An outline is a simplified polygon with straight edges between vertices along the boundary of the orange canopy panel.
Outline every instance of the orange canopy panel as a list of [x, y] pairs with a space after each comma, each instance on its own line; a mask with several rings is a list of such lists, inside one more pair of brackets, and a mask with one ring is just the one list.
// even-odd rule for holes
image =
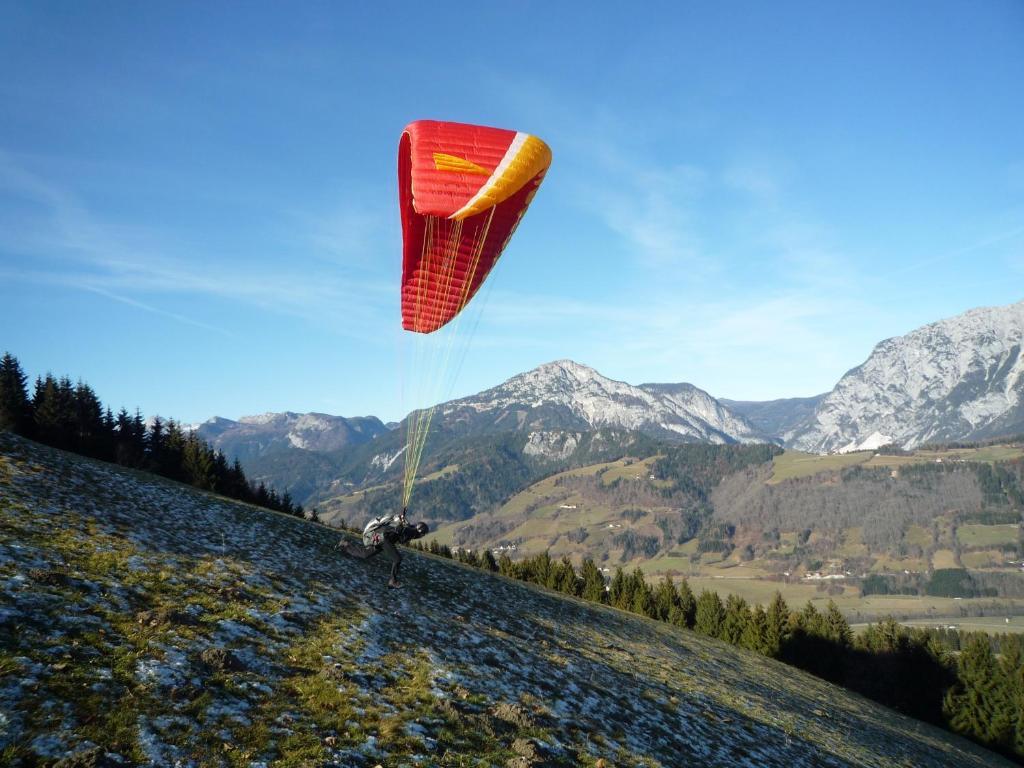
[[551, 162], [551, 151], [543, 141], [531, 135], [508, 130], [450, 122], [416, 121], [406, 127], [400, 140], [398, 163], [399, 197], [403, 234], [402, 314], [403, 329], [427, 334], [445, 325], [463, 309], [489, 274], [529, 205]]

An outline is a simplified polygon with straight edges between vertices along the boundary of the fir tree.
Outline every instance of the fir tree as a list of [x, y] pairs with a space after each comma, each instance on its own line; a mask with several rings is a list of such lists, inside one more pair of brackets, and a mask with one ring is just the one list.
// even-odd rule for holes
[[787, 634], [788, 628], [789, 610], [780, 592], [776, 591], [766, 613], [766, 623], [764, 651], [767, 655], [775, 657], [779, 655]]
[[532, 559], [530, 563], [532, 575], [532, 582], [551, 588], [555, 588], [555, 582], [553, 564], [551, 560], [549, 552], [546, 550]]
[[581, 589], [581, 585], [578, 579], [574, 568], [568, 558], [563, 556], [558, 569], [559, 571], [557, 579], [556, 589], [562, 593], [574, 596], [579, 596]]
[[605, 581], [603, 575], [592, 559], [587, 558], [583, 560], [581, 571], [581, 577], [583, 582], [582, 589], [582, 597], [588, 601], [606, 603], [608, 599], [605, 587]]
[[656, 588], [654, 594], [654, 609], [655, 617], [661, 621], [675, 623], [671, 621], [679, 612], [679, 597], [671, 576], [666, 574]]
[[958, 676], [957, 682], [945, 696], [944, 709], [951, 728], [955, 731], [969, 736], [986, 745], [1010, 748], [1013, 743], [1013, 732], [1016, 724], [1010, 714], [1011, 707], [1008, 683], [994, 655], [987, 639], [977, 638], [970, 642], [960, 655], [957, 666]]
[[499, 570], [498, 564], [495, 559], [490, 549], [484, 551], [484, 561], [483, 565], [486, 570], [493, 573]]
[[115, 461], [124, 466], [137, 467], [141, 465], [144, 453], [144, 440], [139, 440], [133, 419], [123, 406], [116, 416]]
[[[208, 446], [193, 433], [186, 438], [182, 460], [182, 471], [187, 482], [198, 488], [209, 490], [214, 490], [214, 463], [212, 454]], [[279, 508], [280, 504], [275, 491], [271, 491], [268, 495], [268, 504], [272, 504], [275, 509]]]
[[[176, 421], [172, 419], [166, 423], [166, 436], [163, 447], [163, 475], [179, 481], [188, 482], [183, 470], [183, 463], [186, 440], [185, 435]], [[251, 500], [253, 495], [247, 492], [246, 496], [241, 496], [240, 498]]]
[[806, 634], [815, 637], [825, 637], [824, 623], [821, 615], [814, 606], [812, 602], [808, 600], [803, 610], [796, 617], [794, 629], [798, 629], [802, 631]]
[[610, 605], [619, 608], [623, 608], [626, 595], [626, 577], [621, 567], [617, 567], [610, 583], [608, 596]]
[[710, 637], [719, 637], [724, 617], [724, 608], [717, 593], [703, 590], [696, 602], [695, 630]]
[[132, 418], [130, 432], [132, 445], [138, 467], [144, 465], [144, 458], [148, 449], [147, 439], [148, 439], [146, 426], [141, 410], [137, 408]]
[[1005, 746], [1019, 754], [1024, 755], [1024, 734], [1021, 730], [1022, 720], [1024, 713], [1024, 650], [1019, 642], [1011, 641], [1005, 645], [999, 661], [1002, 675], [1004, 679], [1006, 688], [1007, 710], [1006, 716], [1012, 724], [1013, 738], [1012, 743]]
[[636, 568], [627, 581], [627, 592], [629, 596], [629, 601], [624, 607], [636, 614], [654, 618], [654, 605], [653, 592], [647, 583], [640, 568]]
[[674, 623], [692, 629], [695, 623], [696, 607], [696, 600], [690, 587], [687, 580], [683, 578], [678, 586], [679, 600], [679, 612]]
[[269, 501], [269, 495], [265, 483], [260, 480], [253, 494], [255, 504], [266, 507]]
[[[234, 495], [231, 493], [232, 487], [230, 480], [231, 469], [228, 465], [226, 456], [221, 450], [217, 450], [214, 456], [213, 468], [214, 482], [214, 489], [219, 493], [230, 496]], [[302, 510], [296, 509], [297, 516], [302, 517]]]
[[159, 416], [155, 416], [149, 431], [148, 440], [148, 444], [149, 464], [156, 473], [163, 474], [165, 470], [164, 464], [165, 434], [165, 425], [163, 420]]
[[719, 635], [722, 639], [734, 645], [739, 645], [747, 626], [750, 621], [749, 609], [745, 600], [734, 594], [728, 594]]
[[[498, 572], [503, 575], [510, 577], [514, 577], [514, 565], [510, 557], [503, 551], [498, 558]], [[433, 545], [436, 542], [432, 542]]]
[[78, 451], [80, 447], [77, 439], [76, 418], [75, 389], [69, 376], [62, 376], [57, 383], [58, 437], [56, 445], [67, 450]]
[[19, 361], [9, 353], [5, 353], [0, 362], [0, 430], [8, 430], [24, 436], [31, 436], [33, 423], [32, 405], [27, 392], [27, 378], [21, 368]]
[[37, 438], [44, 443], [60, 447], [62, 442], [61, 427], [61, 413], [57, 380], [48, 372], [45, 378], [37, 378], [35, 388], [32, 405], [35, 420], [34, 431]]
[[906, 634], [893, 617], [889, 616], [884, 618], [875, 624], [870, 624], [861, 636], [857, 638], [856, 646], [874, 654], [885, 654], [894, 655], [907, 652], [909, 644]]
[[761, 605], [757, 605], [751, 613], [740, 640], [740, 646], [759, 653], [766, 654], [767, 642], [767, 631], [768, 621], [766, 612]]
[[80, 451], [87, 455], [98, 458], [104, 458], [107, 454], [107, 436], [104, 429], [103, 408], [99, 399], [89, 386], [79, 380], [73, 395], [75, 418], [75, 428], [74, 441]]
[[829, 600], [824, 616], [822, 617], [824, 637], [838, 644], [844, 648], [848, 648], [852, 645], [853, 633], [848, 623], [833, 600]]

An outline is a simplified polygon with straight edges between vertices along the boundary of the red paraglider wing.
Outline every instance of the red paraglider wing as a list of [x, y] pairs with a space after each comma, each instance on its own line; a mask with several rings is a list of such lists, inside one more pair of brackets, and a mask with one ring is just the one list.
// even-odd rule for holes
[[403, 232], [402, 311], [403, 329], [424, 333], [435, 331], [453, 319], [476, 293], [504, 249], [541, 182], [551, 160], [550, 150], [543, 141], [527, 134], [506, 130], [448, 122], [418, 121], [407, 126], [400, 141], [398, 165], [399, 198]]

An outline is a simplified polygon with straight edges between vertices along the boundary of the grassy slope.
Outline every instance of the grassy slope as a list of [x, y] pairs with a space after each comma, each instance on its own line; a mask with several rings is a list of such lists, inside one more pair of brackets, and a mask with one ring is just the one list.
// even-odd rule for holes
[[[459, 531], [489, 520], [501, 520], [513, 527], [485, 538], [474, 534], [468, 547], [495, 547], [504, 542], [517, 541], [517, 556], [549, 551], [555, 557], [566, 555], [577, 562], [584, 556], [596, 557], [601, 565], [615, 569], [622, 551], [612, 547], [611, 537], [629, 528], [642, 535], [657, 535], [648, 517], [634, 522], [621, 517], [623, 505], [614, 505], [599, 497], [586, 497], [555, 484], [560, 477], [601, 475], [605, 486], [617, 479], [639, 480], [654, 487], [660, 482], [649, 480], [650, 467], [657, 456], [638, 461], [628, 459], [585, 466], [557, 474], [536, 483], [511, 498], [496, 512], [442, 527], [430, 535], [440, 543], [454, 545]], [[736, 594], [749, 601], [767, 603], [778, 589], [790, 604], [801, 605], [809, 600], [821, 608], [833, 598], [852, 621], [873, 620], [893, 612], [898, 618], [936, 615], [959, 618], [962, 610], [982, 606], [985, 611], [1024, 613], [1024, 600], [1004, 598], [954, 601], [950, 598], [921, 598], [901, 596], [862, 599], [856, 586], [847, 584], [842, 595], [828, 595], [819, 583], [765, 580], [785, 569], [767, 558], [743, 563], [737, 551], [724, 561], [717, 553], [705, 553], [697, 563], [690, 560], [699, 542], [693, 540], [650, 558], [638, 557], [622, 565], [627, 568], [641, 567], [652, 581], [667, 573], [688, 578], [694, 588]], [[774, 459], [768, 483], [831, 472], [854, 465], [897, 467], [912, 463], [930, 463], [936, 460], [1001, 461], [1021, 456], [1019, 447], [998, 445], [980, 448], [918, 451], [912, 456], [884, 456], [868, 451], [842, 455], [818, 456], [789, 450]], [[870, 553], [863, 542], [861, 528], [847, 528], [835, 544], [834, 559], [869, 558], [871, 571], [884, 573], [958, 567], [1013, 571], [1005, 554], [992, 548], [965, 554], [961, 563], [951, 549], [939, 548], [930, 561], [913, 557], [896, 558], [885, 553]], [[962, 547], [981, 547], [1012, 543], [1018, 537], [1017, 525], [962, 525], [955, 531], [941, 518], [938, 545], [952, 545], [954, 534]], [[917, 525], [910, 525], [904, 540], [907, 545], [927, 548], [933, 544], [933, 530]], [[797, 532], [782, 532], [779, 553], [792, 553]], [[566, 535], [583, 527], [589, 534], [585, 541], [575, 545]], [[607, 551], [610, 559], [600, 562], [601, 551]], [[561, 505], [577, 505], [577, 510], [563, 509]], [[669, 509], [649, 507], [650, 512]]]
[[701, 765], [706, 766], [993, 766], [1007, 763], [966, 741], [894, 713], [783, 665], [692, 633], [558, 596], [446, 561], [410, 553], [405, 568], [407, 588], [395, 594], [385, 591], [386, 563], [344, 560], [333, 548], [338, 536], [325, 528], [231, 502], [177, 484], [46, 449], [0, 433], [0, 763], [29, 764], [99, 747], [132, 762], [159, 765], [376, 765], [594, 765], [600, 757], [615, 766]]
[[860, 464], [866, 467], [886, 467], [894, 469], [911, 464], [958, 461], [979, 462], [997, 462], [1020, 458], [1024, 453], [1020, 447], [1009, 445], [995, 445], [983, 447], [934, 450], [918, 450], [909, 455], [891, 455], [877, 454], [871, 451], [862, 451], [845, 454], [819, 455], [788, 450], [773, 460], [773, 473], [770, 483], [801, 477], [809, 477], [821, 472], [840, 469]]

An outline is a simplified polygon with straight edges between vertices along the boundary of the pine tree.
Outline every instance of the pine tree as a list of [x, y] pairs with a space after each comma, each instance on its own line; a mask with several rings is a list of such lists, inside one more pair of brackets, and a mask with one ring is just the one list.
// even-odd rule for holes
[[568, 558], [563, 556], [560, 564], [556, 587], [557, 590], [567, 595], [579, 596], [581, 589], [581, 584], [577, 577], [574, 568]]
[[766, 612], [761, 605], [757, 605], [750, 615], [750, 619], [747, 623], [740, 641], [740, 646], [765, 655], [767, 646], [767, 631], [768, 621]]
[[267, 501], [266, 506], [270, 509], [277, 511], [280, 511], [280, 498], [275, 488], [272, 487], [267, 490]]
[[551, 588], [555, 588], [554, 569], [549, 553], [546, 549], [544, 552], [539, 554], [531, 560], [532, 582]]
[[833, 600], [829, 600], [823, 620], [824, 637], [848, 649], [852, 645], [853, 633], [848, 623]]
[[633, 573], [627, 580], [627, 592], [629, 596], [629, 602], [624, 607], [636, 614], [654, 618], [654, 603], [653, 592], [647, 583], [640, 568], [636, 568]]
[[230, 497], [246, 501], [250, 500], [251, 496], [251, 492], [246, 477], [239, 460], [236, 458], [227, 471], [224, 483], [224, 493]]
[[974, 638], [960, 654], [957, 667], [958, 681], [945, 696], [944, 711], [953, 730], [969, 736], [986, 745], [1012, 748], [1016, 723], [1010, 714], [1011, 710], [1009, 684], [992, 651], [987, 638]]
[[116, 422], [109, 406], [104, 408], [103, 422], [103, 459], [110, 462], [115, 461], [116, 439]]
[[778, 656], [786, 639], [788, 631], [789, 609], [780, 592], [776, 591], [766, 613], [765, 654], [774, 657]]
[[0, 362], [0, 431], [7, 430], [26, 436], [31, 436], [33, 421], [32, 405], [27, 392], [27, 378], [21, 368], [19, 361], [9, 353], [5, 353]]
[[621, 567], [617, 567], [610, 583], [608, 596], [610, 605], [621, 609], [625, 600], [626, 592], [626, 577]]
[[856, 647], [877, 654], [887, 654], [892, 655], [904, 653], [908, 650], [909, 645], [906, 633], [895, 619], [890, 616], [884, 618], [875, 624], [870, 624], [864, 632], [856, 640]]
[[666, 574], [656, 588], [654, 594], [654, 606], [655, 618], [669, 623], [679, 611], [679, 597], [671, 576]]
[[102, 459], [106, 454], [107, 442], [104, 430], [103, 415], [103, 407], [95, 392], [87, 385], [79, 381], [73, 393], [75, 420], [75, 430], [74, 441], [80, 451], [86, 455]]
[[[230, 496], [229, 490], [232, 486], [230, 481], [231, 469], [228, 465], [226, 456], [221, 450], [217, 450], [214, 456], [213, 470], [215, 491]], [[297, 516], [301, 517], [304, 515], [299, 507], [295, 511]]]
[[145, 458], [148, 447], [147, 442], [147, 431], [144, 418], [140, 409], [136, 408], [135, 413], [132, 418], [130, 431], [133, 455], [135, 456], [136, 466], [142, 467], [145, 463]]
[[697, 599], [696, 604], [695, 630], [710, 637], [718, 637], [721, 631], [725, 611], [722, 603], [717, 593], [703, 590]]
[[57, 386], [58, 429], [59, 435], [56, 445], [67, 450], [78, 451], [80, 447], [77, 439], [75, 389], [70, 378], [63, 375], [59, 380]]
[[1007, 700], [1006, 705], [1007, 710], [1004, 716], [1012, 725], [1012, 742], [1003, 746], [1019, 754], [1024, 754], [1021, 747], [1024, 742], [1024, 734], [1021, 730], [1022, 718], [1024, 711], [1024, 650], [1018, 636], [1009, 637], [1003, 646], [999, 663], [1005, 683]]
[[[214, 490], [214, 458], [207, 444], [193, 433], [186, 438], [182, 459], [182, 470], [187, 482], [198, 488], [209, 490]], [[281, 506], [276, 494], [272, 491], [268, 498], [268, 503], [274, 505], [270, 508], [277, 509]]]
[[133, 433], [132, 420], [126, 409], [122, 407], [116, 418], [116, 438], [115, 459], [117, 463], [126, 466], [137, 466], [138, 458]]
[[57, 380], [48, 372], [46, 378], [36, 378], [32, 407], [35, 419], [34, 432], [39, 441], [49, 445], [61, 446], [61, 415]]
[[154, 416], [152, 424], [150, 428], [147, 442], [148, 446], [149, 464], [153, 471], [159, 474], [164, 474], [163, 456], [165, 447], [165, 425], [163, 420], [158, 416]]
[[605, 581], [603, 575], [592, 559], [587, 558], [583, 560], [581, 571], [581, 577], [583, 582], [582, 591], [582, 597], [587, 601], [606, 603], [608, 599], [605, 587]]
[[745, 600], [734, 594], [729, 594], [725, 605], [724, 614], [719, 636], [724, 640], [734, 645], [739, 645], [747, 626], [750, 621], [749, 609]]
[[254, 503], [259, 506], [268, 507], [269, 495], [265, 483], [260, 480], [253, 494]]
[[499, 570], [498, 564], [495, 559], [490, 549], [484, 551], [484, 568], [488, 571], [493, 573]]
[[679, 600], [679, 613], [675, 622], [680, 626], [692, 629], [695, 623], [696, 607], [696, 600], [687, 580], [683, 578], [678, 586]]
[[813, 637], [825, 637], [825, 632], [823, 618], [809, 599], [803, 610], [797, 615], [796, 628]]
[[[166, 435], [163, 448], [163, 475], [179, 481], [187, 482], [183, 468], [183, 464], [186, 439], [184, 434], [177, 422], [172, 419], [166, 423]], [[241, 498], [252, 499], [252, 494], [248, 493]]]

